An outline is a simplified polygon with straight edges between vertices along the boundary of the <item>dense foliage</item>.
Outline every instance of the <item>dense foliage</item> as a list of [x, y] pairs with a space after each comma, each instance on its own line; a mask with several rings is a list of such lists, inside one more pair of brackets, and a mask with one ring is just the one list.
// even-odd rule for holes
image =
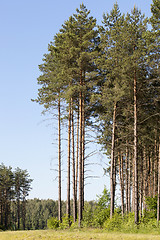
[[28, 170], [22, 170], [19, 168], [17, 168], [13, 171], [11, 167], [7, 167], [3, 164], [1, 164], [0, 167], [0, 228], [3, 229], [20, 229], [20, 225], [22, 226], [21, 228], [25, 229], [26, 219], [26, 198], [28, 195], [31, 188], [31, 184], [32, 180], [29, 175], [27, 171]]
[[[46, 200], [34, 199], [28, 199], [26, 203], [26, 229], [31, 230], [42, 229], [46, 229], [47, 227], [47, 221], [48, 219], [53, 217], [56, 218], [58, 217], [58, 202], [50, 199]], [[62, 214], [64, 215], [66, 210], [66, 206], [65, 202], [62, 201]]]
[[[97, 200], [88, 202], [86, 201], [84, 206], [83, 215], [82, 228], [96, 228], [102, 229], [106, 231], [111, 232], [116, 231], [114, 232], [139, 233], [160, 233], [160, 228], [157, 224], [156, 218], [157, 214], [156, 215], [157, 209], [157, 196], [153, 198], [149, 197], [146, 199], [147, 209], [144, 213], [138, 226], [135, 225], [134, 220], [134, 213], [126, 214], [122, 216], [121, 210], [121, 206], [116, 206], [114, 215], [110, 220], [110, 195], [109, 191], [105, 187], [101, 195], [97, 196]], [[78, 228], [78, 222], [74, 223], [71, 217], [69, 223], [68, 219], [64, 213], [62, 219], [62, 223], [58, 220], [57, 215], [58, 217], [58, 213], [56, 210], [56, 216], [50, 217], [47, 222], [47, 227], [50, 229], [68, 229], [69, 227], [72, 229]], [[63, 202], [63, 208], [65, 211], [65, 202]], [[46, 204], [47, 202], [49, 200], [46, 200]], [[39, 200], [40, 205], [41, 201]]]

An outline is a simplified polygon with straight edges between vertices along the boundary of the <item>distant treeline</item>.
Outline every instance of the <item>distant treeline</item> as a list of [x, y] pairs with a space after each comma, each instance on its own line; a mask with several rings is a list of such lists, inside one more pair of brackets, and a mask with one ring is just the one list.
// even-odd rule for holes
[[[47, 227], [47, 220], [51, 218], [52, 217], [57, 218], [58, 216], [58, 201], [52, 200], [51, 199], [45, 200], [41, 200], [36, 198], [34, 199], [28, 199], [26, 202], [26, 212], [25, 225], [25, 229], [29, 230], [46, 229]], [[65, 216], [66, 212], [66, 201], [62, 201], [62, 216]], [[20, 228], [21, 229], [23, 229], [23, 222], [21, 217]], [[87, 203], [90, 205], [95, 205], [95, 202], [93, 201]], [[71, 209], [71, 213], [73, 211], [72, 207]], [[72, 199], [71, 202], [72, 204]]]
[[[31, 199], [27, 200], [26, 205], [26, 229], [30, 230], [33, 229], [33, 230], [40, 229], [45, 229], [47, 226], [47, 220], [51, 217], [58, 217], [58, 201], [55, 201], [50, 199], [46, 200], [42, 200], [35, 198], [36, 199]], [[65, 214], [66, 208], [66, 203], [62, 201], [62, 208], [63, 214]], [[21, 224], [21, 228], [23, 228], [23, 224]]]
[[[31, 189], [31, 184], [33, 180], [31, 179], [27, 170], [23, 170], [19, 168], [12, 170], [12, 167], [8, 167], [1, 163], [0, 168], [0, 229], [5, 230], [9, 229], [14, 230], [26, 230], [24, 229], [30, 230], [43, 229], [47, 228], [47, 220], [52, 217], [58, 218], [58, 202], [50, 199], [46, 200], [41, 200], [37, 198], [33, 199], [26, 199]], [[62, 201], [62, 216], [65, 216], [66, 212], [66, 201]], [[72, 206], [71, 208], [71, 214], [73, 211]], [[71, 206], [73, 205], [71, 199]], [[94, 201], [90, 204], [93, 205]]]
[[0, 229], [20, 229], [20, 225], [23, 229], [25, 229], [26, 219], [26, 198], [28, 195], [31, 188], [31, 184], [32, 180], [29, 175], [27, 171], [28, 170], [23, 170], [17, 167], [14, 171], [12, 171], [12, 167], [7, 167], [3, 164], [1, 164], [0, 167]]

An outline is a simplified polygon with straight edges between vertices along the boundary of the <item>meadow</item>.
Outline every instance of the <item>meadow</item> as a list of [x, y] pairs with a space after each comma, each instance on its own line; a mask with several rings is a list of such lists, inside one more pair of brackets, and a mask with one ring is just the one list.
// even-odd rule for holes
[[12, 231], [0, 232], [0, 240], [44, 240], [42, 239], [49, 240], [74, 240], [124, 240], [160, 240], [160, 235], [144, 234], [135, 234], [115, 233], [110, 233], [99, 230], [71, 230], [73, 231], [65, 230], [57, 230], [59, 231], [53, 230], [32, 230], [28, 231]]

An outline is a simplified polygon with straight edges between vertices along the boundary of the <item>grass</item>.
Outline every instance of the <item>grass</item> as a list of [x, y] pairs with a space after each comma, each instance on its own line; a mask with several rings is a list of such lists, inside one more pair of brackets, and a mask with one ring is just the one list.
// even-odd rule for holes
[[71, 231], [67, 230], [61, 231], [63, 230], [54, 231], [56, 230], [45, 230], [25, 231], [15, 231], [17, 232], [12, 231], [0, 232], [0, 240], [64, 240], [114, 240], [160, 240], [160, 235], [142, 234], [135, 234], [115, 233], [109, 233], [99, 230], [90, 230], [86, 229], [88, 230], [73, 230]]

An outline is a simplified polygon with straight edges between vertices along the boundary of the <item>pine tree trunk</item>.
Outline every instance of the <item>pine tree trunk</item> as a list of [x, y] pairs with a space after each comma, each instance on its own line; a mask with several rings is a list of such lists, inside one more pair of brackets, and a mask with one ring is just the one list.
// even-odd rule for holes
[[85, 116], [84, 101], [84, 97], [83, 95], [82, 110], [82, 209], [84, 209], [84, 185], [85, 175], [84, 177], [85, 173]]
[[128, 172], [128, 210], [130, 213], [131, 209], [131, 170], [132, 172], [131, 163], [131, 154], [129, 151], [129, 160], [128, 169], [129, 167]]
[[113, 199], [115, 199], [116, 185], [116, 164], [117, 166], [116, 161], [116, 157], [114, 157], [114, 168], [113, 181], [114, 187], [113, 192], [114, 194]]
[[151, 160], [150, 158], [151, 164], [151, 179], [150, 177], [151, 185], [150, 183], [151, 187], [150, 189], [151, 189], [150, 193], [151, 191], [151, 197], [153, 197], [154, 183], [154, 175], [153, 171], [154, 163], [153, 157], [153, 153], [151, 151]]
[[[2, 227], [3, 223], [3, 204], [1, 202], [1, 223], [0, 221]], [[16, 218], [15, 217], [15, 219], [16, 219]]]
[[133, 155], [135, 154], [132, 154], [132, 212], [134, 212], [135, 206], [135, 167], [134, 159]]
[[143, 172], [144, 174], [143, 167], [143, 151], [141, 151], [141, 156], [140, 167], [139, 171], [140, 171], [139, 175], [140, 175], [139, 183], [140, 187], [140, 205], [139, 203], [140, 207], [140, 217], [142, 217], [142, 213], [143, 199], [143, 181], [144, 177]]
[[73, 179], [73, 219], [75, 223], [76, 221], [76, 202], [75, 187], [75, 156], [74, 141], [74, 124], [73, 109], [73, 99], [71, 99], [71, 121], [72, 125], [71, 123], [72, 131], [72, 171], [73, 169], [72, 173], [73, 177], [72, 175]]
[[147, 159], [148, 157], [148, 196], [151, 197], [151, 167], [150, 154], [150, 150], [148, 153]]
[[21, 200], [17, 199], [17, 221], [18, 225], [17, 228], [19, 231], [20, 227], [20, 201]]
[[25, 227], [26, 223], [26, 202], [25, 197], [23, 197], [22, 206], [22, 218], [23, 230], [25, 230], [25, 229], [26, 225]]
[[155, 197], [157, 195], [158, 185], [158, 170], [157, 172], [158, 167], [158, 163], [157, 159], [158, 161], [157, 154], [157, 142], [156, 137], [155, 135], [155, 139], [154, 152], [154, 189], [153, 196]]
[[115, 195], [114, 190], [115, 192], [114, 181], [114, 164], [115, 160], [114, 162], [115, 155], [114, 157], [115, 147], [115, 136], [116, 120], [116, 109], [117, 107], [115, 102], [114, 106], [113, 115], [113, 119], [112, 134], [112, 140], [111, 155], [111, 166], [110, 179], [110, 183], [111, 199], [110, 213], [110, 217], [111, 219], [114, 213], [114, 207], [115, 199]]
[[137, 82], [136, 69], [134, 72], [134, 163], [135, 171], [134, 169], [135, 175], [135, 203], [134, 201], [135, 205], [134, 207], [135, 217], [135, 224], [138, 224], [139, 220], [139, 208], [138, 204], [139, 206], [138, 193], [138, 160], [137, 143]]
[[[82, 193], [82, 175], [83, 177], [82, 170], [82, 139], [83, 123], [83, 109], [82, 104], [83, 106], [82, 99], [82, 90], [80, 90], [79, 104], [80, 114], [80, 118], [79, 135], [79, 227], [81, 227], [82, 215], [82, 196], [83, 198]], [[82, 87], [82, 69], [80, 72], [80, 84]]]
[[60, 120], [61, 116], [61, 106], [60, 99], [58, 99], [58, 219], [61, 223], [62, 219], [61, 203], [61, 118]]
[[75, 199], [76, 205], [75, 209], [76, 211], [75, 215], [76, 217], [77, 220], [77, 200], [78, 186], [78, 167], [79, 153], [79, 107], [78, 105], [78, 109], [77, 112], [78, 110], [77, 117], [77, 137], [76, 141], [77, 139], [76, 154], [76, 172], [75, 187], [75, 193], [76, 201]]
[[159, 226], [160, 214], [160, 136], [159, 139], [159, 155], [158, 159], [159, 157], [158, 162], [158, 189], [157, 204], [157, 223]]
[[144, 145], [143, 156], [143, 168], [144, 176], [143, 191], [143, 207], [145, 211], [146, 209], [146, 204], [145, 200], [147, 196], [148, 183], [147, 179], [148, 179], [147, 175], [148, 177], [147, 164], [146, 149]]
[[123, 154], [118, 153], [119, 168], [119, 174], [120, 184], [121, 198], [121, 202], [122, 216], [124, 215], [124, 183], [123, 170], [124, 172], [123, 165]]
[[128, 182], [129, 184], [128, 177], [128, 160], [129, 162], [128, 155], [128, 148], [126, 145], [126, 149], [125, 164], [125, 188], [126, 192], [125, 190], [126, 196], [126, 213], [130, 212], [129, 211], [128, 206]]
[[67, 172], [67, 200], [66, 213], [69, 219], [70, 217], [70, 153], [71, 145], [70, 147], [71, 143], [70, 145], [71, 141], [71, 105], [69, 104], [68, 122], [68, 162], [67, 164], [68, 166], [67, 169], [68, 167]]

